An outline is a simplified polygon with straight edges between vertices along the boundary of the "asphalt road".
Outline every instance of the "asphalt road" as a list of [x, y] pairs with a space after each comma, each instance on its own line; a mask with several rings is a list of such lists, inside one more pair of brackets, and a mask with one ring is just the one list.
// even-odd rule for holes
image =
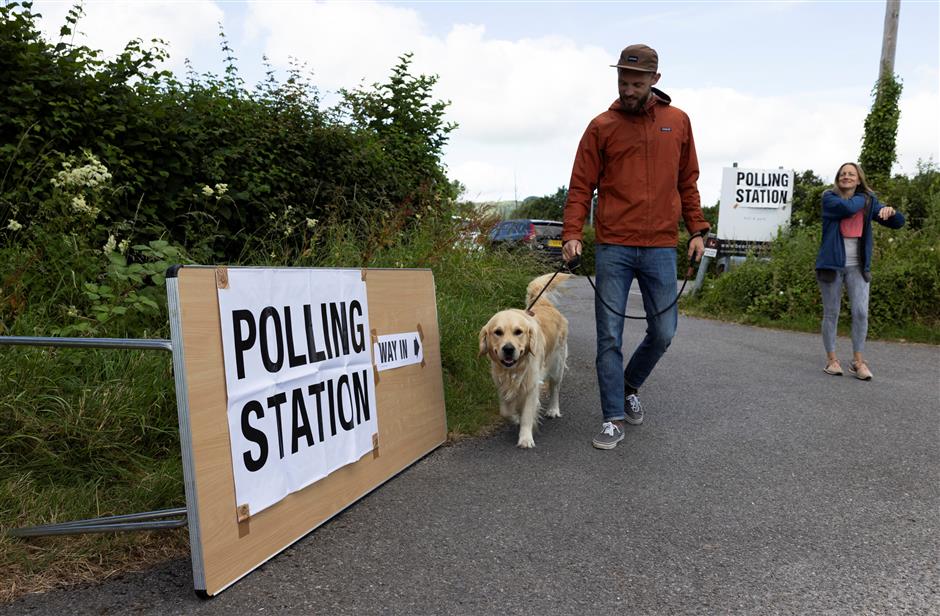
[[[181, 559], [144, 573], [126, 575], [103, 584], [27, 597], [0, 608], [2, 614], [549, 614], [940, 614], [940, 347], [870, 341], [867, 352], [875, 378], [872, 382], [825, 375], [820, 337], [681, 317], [676, 341], [640, 392], [647, 416], [643, 426], [628, 427], [625, 441], [612, 451], [593, 450], [589, 442], [601, 423], [593, 363], [594, 334], [590, 288], [579, 278], [557, 302], [571, 321], [570, 371], [562, 389], [562, 418], [542, 422], [533, 451], [517, 450], [514, 429], [442, 447], [215, 598], [202, 601], [193, 594], [190, 561]], [[630, 352], [643, 336], [644, 322], [628, 322], [624, 347]], [[850, 340], [839, 338], [840, 356], [850, 358]]]

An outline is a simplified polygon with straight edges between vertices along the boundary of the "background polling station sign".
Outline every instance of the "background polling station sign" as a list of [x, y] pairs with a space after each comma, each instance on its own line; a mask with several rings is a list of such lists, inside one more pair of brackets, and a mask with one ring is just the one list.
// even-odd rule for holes
[[792, 207], [794, 176], [793, 171], [778, 169], [777, 170], [733, 168], [723, 168], [722, 184], [717, 235], [722, 245], [721, 252], [726, 253], [728, 247], [749, 242], [767, 242], [773, 240], [780, 228], [788, 225]]
[[219, 268], [185, 266], [167, 280], [195, 590], [213, 596], [441, 444], [447, 438], [434, 281], [429, 270], [374, 270]]

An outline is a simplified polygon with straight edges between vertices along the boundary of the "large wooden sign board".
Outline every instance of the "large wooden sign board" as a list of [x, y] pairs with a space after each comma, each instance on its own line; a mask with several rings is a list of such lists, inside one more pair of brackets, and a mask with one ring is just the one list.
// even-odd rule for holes
[[420, 363], [388, 364], [392, 369], [373, 371], [377, 428], [373, 451], [255, 514], [238, 515], [227, 409], [226, 381], [218, 294], [219, 280], [234, 270], [199, 266], [178, 267], [167, 281], [182, 452], [195, 591], [210, 596], [218, 593], [443, 443], [447, 438], [434, 281], [430, 270], [370, 269], [360, 270], [367, 289], [370, 346], [406, 331], [412, 338], [401, 341], [423, 351]]

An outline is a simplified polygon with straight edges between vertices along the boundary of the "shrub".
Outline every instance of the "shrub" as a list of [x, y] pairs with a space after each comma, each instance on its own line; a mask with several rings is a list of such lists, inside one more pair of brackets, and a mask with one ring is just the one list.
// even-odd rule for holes
[[911, 177], [900, 175], [894, 176], [891, 180], [884, 182], [884, 186], [876, 186], [875, 189], [879, 196], [879, 200], [894, 207], [904, 213], [907, 219], [907, 227], [911, 229], [919, 229], [924, 226], [930, 215], [930, 203], [940, 192], [940, 169], [934, 161], [919, 161], [917, 167], [917, 173]]
[[[62, 43], [53, 45], [42, 40], [29, 3], [0, 5], [0, 134], [6, 136], [0, 150], [0, 220], [33, 218], [35, 207], [54, 192], [48, 173], [74, 154], [87, 150], [111, 171], [115, 191], [100, 214], [103, 227], [128, 221], [149, 240], [162, 237], [216, 261], [235, 261], [275, 219], [292, 207], [292, 229], [307, 219], [379, 220], [402, 208], [409, 214], [455, 199], [457, 187], [447, 180], [441, 161], [442, 150], [455, 126], [442, 121], [446, 103], [430, 99], [435, 77], [409, 75], [410, 55], [403, 56], [387, 83], [344, 92], [344, 99], [337, 108], [321, 110], [318, 90], [296, 66], [282, 85], [271, 77], [251, 92], [244, 89], [223, 34], [221, 43], [228, 61], [224, 77], [190, 75], [186, 82], [153, 67], [168, 56], [158, 40], [149, 48], [134, 40], [114, 60], [102, 61], [98, 51]], [[297, 253], [303, 249], [302, 233], [281, 239]], [[82, 16], [79, 7], [70, 13], [63, 35], [69, 34]], [[220, 185], [228, 187], [223, 196], [215, 189]]]
[[[707, 282], [701, 294], [683, 304], [692, 312], [701, 315], [716, 315], [765, 324], [774, 323], [806, 329], [816, 329], [823, 313], [814, 268], [821, 232], [820, 224], [795, 227], [783, 233], [773, 242], [770, 260], [748, 259], [743, 265]], [[925, 207], [926, 216], [919, 228], [887, 229], [875, 224], [869, 308], [869, 333], [875, 336], [887, 334], [932, 342], [940, 341], [937, 331], [940, 324], [940, 193], [931, 193]], [[850, 323], [850, 306], [844, 300], [841, 326]]]

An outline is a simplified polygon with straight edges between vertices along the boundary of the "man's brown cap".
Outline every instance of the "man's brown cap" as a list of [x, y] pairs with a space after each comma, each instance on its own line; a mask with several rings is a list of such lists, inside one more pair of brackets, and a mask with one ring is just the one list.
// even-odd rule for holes
[[643, 44], [636, 44], [628, 46], [622, 50], [618, 63], [610, 66], [622, 69], [656, 73], [658, 69], [658, 55], [656, 51], [648, 46]]

